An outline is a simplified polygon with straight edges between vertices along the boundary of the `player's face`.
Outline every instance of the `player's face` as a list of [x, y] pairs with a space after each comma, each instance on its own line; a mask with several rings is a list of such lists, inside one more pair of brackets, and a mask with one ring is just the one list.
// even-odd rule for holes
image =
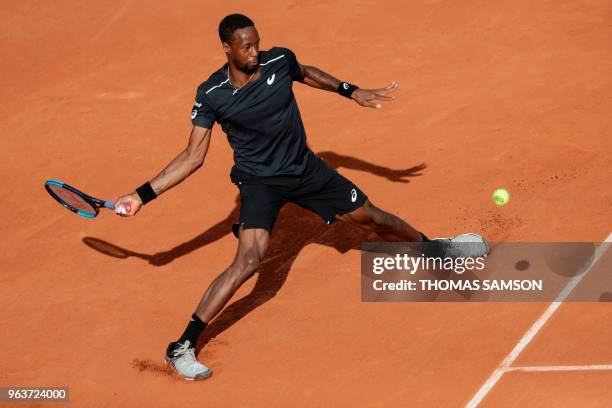
[[257, 30], [253, 27], [247, 27], [235, 30], [233, 36], [231, 44], [224, 43], [224, 48], [228, 56], [228, 59], [231, 60], [236, 67], [245, 72], [250, 73], [254, 72], [258, 68], [259, 48], [260, 39]]

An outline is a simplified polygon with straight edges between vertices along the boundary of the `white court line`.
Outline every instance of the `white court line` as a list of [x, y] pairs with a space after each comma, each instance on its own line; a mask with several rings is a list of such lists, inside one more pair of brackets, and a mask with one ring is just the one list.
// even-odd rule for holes
[[612, 370], [612, 364], [607, 365], [585, 365], [563, 366], [522, 366], [509, 367], [504, 371], [509, 372], [515, 371], [530, 372], [540, 372], [563, 371], [595, 371]]
[[[573, 290], [588, 273], [607, 249], [608, 245], [601, 244], [596, 250], [593, 256], [569, 282], [553, 302], [549, 306], [546, 310], [524, 335], [514, 348], [505, 358], [495, 371], [491, 375], [474, 396], [467, 404], [465, 408], [476, 408], [498, 381], [525, 348], [532, 340]], [[608, 243], [612, 242], [612, 233], [610, 233], [604, 242]]]

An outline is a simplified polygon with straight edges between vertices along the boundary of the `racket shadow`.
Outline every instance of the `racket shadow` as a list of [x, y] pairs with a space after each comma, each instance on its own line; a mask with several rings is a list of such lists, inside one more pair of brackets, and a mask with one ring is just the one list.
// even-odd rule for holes
[[230, 234], [232, 226], [239, 217], [239, 197], [236, 197], [235, 206], [225, 219], [219, 222], [201, 234], [190, 240], [176, 246], [168, 250], [151, 254], [138, 253], [95, 237], [85, 237], [82, 239], [83, 243], [93, 250], [112, 257], [124, 259], [130, 257], [136, 257], [148, 261], [151, 265], [159, 267], [166, 265], [176, 259], [189, 254], [196, 250], [212, 243]]
[[105, 255], [110, 256], [115, 258], [124, 259], [131, 257], [135, 257], [147, 260], [151, 260], [152, 256], [147, 254], [140, 253], [132, 251], [126, 249], [98, 238], [90, 237], [84, 237], [82, 240], [85, 245], [94, 250]]

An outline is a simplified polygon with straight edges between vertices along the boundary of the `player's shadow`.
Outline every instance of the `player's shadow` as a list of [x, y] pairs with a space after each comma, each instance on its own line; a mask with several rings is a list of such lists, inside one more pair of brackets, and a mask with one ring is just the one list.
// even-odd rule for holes
[[[338, 222], [330, 226], [325, 224], [318, 215], [292, 204], [287, 204], [281, 211], [271, 236], [269, 246], [263, 261], [258, 270], [257, 280], [253, 289], [249, 294], [227, 306], [220, 314], [215, 317], [198, 341], [198, 351], [211, 340], [230, 327], [253, 310], [274, 297], [286, 280], [289, 272], [294, 261], [305, 246], [311, 243], [326, 245], [344, 253], [351, 249], [360, 249], [361, 242], [371, 239], [367, 232], [350, 224]], [[153, 266], [163, 266], [180, 257], [231, 234], [231, 226], [239, 220], [239, 201], [237, 196], [236, 204], [227, 217], [192, 239], [166, 251], [150, 254], [137, 253], [94, 237], [86, 237], [82, 239], [86, 245], [97, 251], [116, 258], [137, 257], [146, 260]], [[410, 168], [397, 170], [372, 164], [356, 158], [331, 152], [322, 152], [318, 154], [332, 168], [347, 168], [360, 170], [384, 177], [393, 182], [407, 183], [410, 177], [420, 176], [426, 167], [424, 163]], [[375, 204], [376, 197], [370, 197]]]

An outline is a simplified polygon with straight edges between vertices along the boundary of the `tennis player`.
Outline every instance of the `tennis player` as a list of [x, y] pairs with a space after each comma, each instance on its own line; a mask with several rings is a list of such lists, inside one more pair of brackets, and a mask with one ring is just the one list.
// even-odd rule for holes
[[236, 255], [232, 263], [212, 281], [192, 316], [183, 334], [167, 348], [166, 359], [180, 375], [189, 380], [201, 380], [213, 374], [209, 368], [197, 361], [195, 354], [196, 341], [207, 325], [224, 307], [239, 287], [255, 273], [266, 252], [271, 232], [280, 209], [286, 202], [293, 202], [316, 213], [329, 225], [338, 220], [353, 223], [375, 232], [384, 240], [418, 242], [429, 241], [426, 236], [396, 216], [377, 208], [360, 188], [331, 168], [308, 148], [305, 131], [292, 87], [295, 81], [351, 99], [363, 107], [379, 109], [382, 103], [393, 99], [391, 94], [399, 85], [394, 82], [382, 89], [363, 89], [350, 83], [341, 81], [315, 67], [300, 64], [291, 49], [275, 47], [267, 51], [259, 51], [260, 38], [252, 20], [240, 13], [224, 17], [219, 26], [219, 36], [228, 61], [198, 87], [191, 116], [193, 126], [187, 147], [155, 177], [132, 193], [116, 200], [116, 209], [129, 204], [132, 210], [126, 216], [134, 216], [141, 207], [184, 180], [203, 164], [209, 147], [213, 125], [218, 122], [225, 133], [234, 152], [234, 163], [230, 177], [240, 192], [239, 242]]

